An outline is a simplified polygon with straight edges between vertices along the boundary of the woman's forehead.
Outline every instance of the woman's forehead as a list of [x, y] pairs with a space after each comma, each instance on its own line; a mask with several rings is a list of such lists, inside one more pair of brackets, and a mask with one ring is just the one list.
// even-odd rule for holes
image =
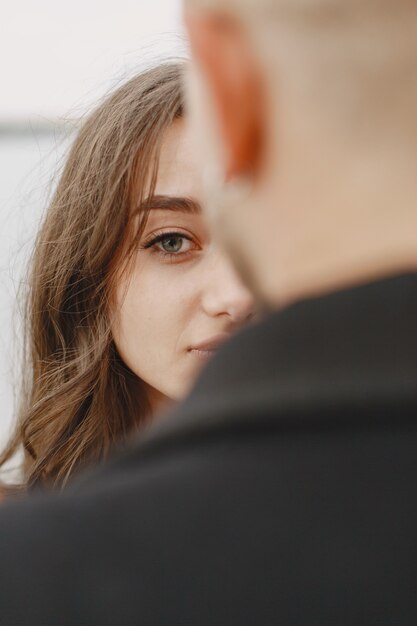
[[197, 200], [201, 197], [201, 177], [196, 165], [196, 157], [194, 141], [189, 131], [189, 128], [185, 120], [177, 120], [166, 130], [162, 141], [158, 166], [158, 175], [154, 195], [159, 196], [163, 196], [193, 198]]

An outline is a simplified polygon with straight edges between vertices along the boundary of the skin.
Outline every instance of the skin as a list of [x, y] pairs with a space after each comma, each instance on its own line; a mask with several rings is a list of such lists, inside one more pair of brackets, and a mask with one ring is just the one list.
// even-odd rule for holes
[[[296, 19], [272, 16], [282, 3], [271, 0], [234, 0], [226, 3], [219, 0], [186, 0], [184, 15], [192, 52], [188, 84], [188, 113], [199, 152], [205, 185], [204, 196], [212, 231], [230, 255], [241, 276], [263, 306], [273, 309], [285, 307], [293, 302], [400, 272], [417, 270], [416, 236], [417, 228], [417, 180], [415, 175], [417, 127], [415, 111], [416, 90], [407, 88], [415, 83], [415, 37], [407, 24], [415, 24], [415, 7], [411, 2], [401, 18], [390, 6], [376, 10], [373, 20], [361, 22], [364, 30], [349, 26], [349, 20], [341, 20], [339, 26], [344, 37], [331, 36], [331, 22], [320, 20], [320, 12], [314, 15], [315, 2], [294, 3], [294, 17], [299, 3], [300, 23], [309, 24], [304, 31]], [[325, 41], [333, 41], [333, 51], [324, 53], [316, 43], [322, 41], [321, 27]], [[388, 26], [392, 42], [387, 48], [383, 32]], [[398, 48], [403, 49], [404, 59], [392, 54]], [[352, 2], [352, 16], [362, 6]], [[310, 7], [302, 18], [301, 5]], [[334, 6], [342, 11], [344, 3], [334, 2]], [[383, 64], [384, 54], [388, 54], [390, 62]], [[380, 80], [387, 71], [387, 81]]]
[[187, 393], [201, 368], [220, 345], [253, 316], [253, 299], [250, 292], [241, 282], [228, 259], [211, 239], [198, 202], [201, 192], [189, 130], [183, 121], [176, 121], [166, 133], [161, 150], [155, 196], [145, 229], [139, 241], [132, 271], [119, 281], [116, 298], [119, 314], [113, 330], [114, 339], [121, 357], [134, 373], [148, 385], [153, 409], [168, 400], [178, 400]]

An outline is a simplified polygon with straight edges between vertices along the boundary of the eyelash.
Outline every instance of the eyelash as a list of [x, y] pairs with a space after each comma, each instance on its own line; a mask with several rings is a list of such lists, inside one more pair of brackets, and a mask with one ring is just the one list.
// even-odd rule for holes
[[168, 252], [157, 248], [157, 244], [168, 239], [177, 237], [178, 238], [184, 239], [193, 243], [193, 239], [185, 234], [181, 232], [177, 231], [170, 231], [157, 234], [153, 236], [148, 240], [144, 242], [141, 248], [146, 250], [150, 249], [155, 248], [154, 253], [160, 255], [165, 259], [173, 261], [177, 259], [182, 258], [182, 259], [192, 253], [195, 252], [195, 248], [184, 252], [176, 252], [178, 253]]

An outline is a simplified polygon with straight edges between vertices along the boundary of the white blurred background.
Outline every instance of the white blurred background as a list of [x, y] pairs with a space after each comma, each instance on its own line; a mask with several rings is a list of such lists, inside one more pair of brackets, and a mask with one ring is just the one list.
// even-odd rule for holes
[[54, 0], [6, 0], [2, 5], [0, 32], [0, 304], [0, 445], [4, 445], [13, 422], [15, 402], [15, 385], [19, 383], [18, 375], [19, 317], [19, 298], [25, 267], [54, 176], [71, 141], [72, 121], [86, 113], [104, 94], [136, 72], [158, 61], [188, 54], [181, 19], [181, 0], [73, 0], [65, 3]]

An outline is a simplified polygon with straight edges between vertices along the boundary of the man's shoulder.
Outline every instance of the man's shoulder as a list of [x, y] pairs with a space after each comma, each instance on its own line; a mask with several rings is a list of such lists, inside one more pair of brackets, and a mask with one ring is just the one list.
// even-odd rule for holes
[[[0, 585], [3, 610], [11, 616], [3, 624], [48, 624], [101, 623], [136, 623], [139, 617], [148, 624], [180, 623], [185, 610], [199, 616], [194, 623], [211, 623], [201, 618], [206, 597], [217, 597], [217, 604], [205, 610], [212, 623], [222, 623], [221, 608], [240, 611], [233, 599], [239, 592], [243, 612], [261, 611], [264, 620], [287, 605], [300, 581], [323, 601], [327, 593], [339, 594], [341, 603], [351, 603], [365, 584], [375, 601], [382, 588], [393, 596], [399, 568], [410, 575], [412, 568], [410, 523], [417, 524], [417, 508], [412, 504], [416, 485], [417, 462], [416, 457], [417, 429], [403, 423], [387, 428], [378, 423], [352, 428], [319, 427], [302, 420], [297, 428], [264, 428], [217, 432], [217, 436], [142, 450], [137, 445], [110, 463], [69, 487], [64, 494], [37, 495], [0, 511]], [[263, 579], [266, 570], [271, 576], [253, 596], [257, 580]], [[404, 606], [409, 600], [406, 586], [401, 593]], [[231, 623], [248, 623], [238, 614]], [[354, 553], [346, 554], [345, 543], [354, 546]], [[224, 567], [230, 568], [231, 577], [224, 579]], [[280, 580], [278, 603], [275, 581]], [[314, 573], [320, 561], [320, 578]]]

